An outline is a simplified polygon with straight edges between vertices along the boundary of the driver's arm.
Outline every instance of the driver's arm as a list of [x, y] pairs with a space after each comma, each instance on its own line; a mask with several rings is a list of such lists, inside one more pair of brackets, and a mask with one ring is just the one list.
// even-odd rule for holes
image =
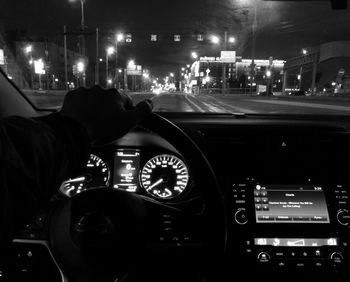
[[87, 160], [91, 144], [110, 142], [120, 137], [126, 133], [152, 111], [152, 104], [148, 101], [144, 101], [133, 107], [130, 98], [113, 90], [104, 90], [98, 86], [90, 89], [79, 89], [68, 93], [60, 113], [38, 118], [31, 118], [12, 117], [1, 119], [0, 124], [0, 218], [4, 233], [0, 231], [0, 236], [9, 236], [14, 218], [18, 221], [25, 214], [29, 216], [31, 212], [34, 212], [50, 199], [63, 180], [77, 175], [81, 172]]

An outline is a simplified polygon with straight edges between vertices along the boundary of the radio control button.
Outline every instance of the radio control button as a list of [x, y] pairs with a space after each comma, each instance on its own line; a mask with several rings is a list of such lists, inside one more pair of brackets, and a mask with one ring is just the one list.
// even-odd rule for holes
[[333, 252], [330, 257], [331, 261], [332, 259], [333, 265], [333, 266], [338, 267], [336, 266], [341, 266], [343, 263], [343, 259], [344, 261], [343, 255], [339, 252]]
[[261, 263], [266, 263], [270, 262], [270, 255], [266, 252], [260, 252], [257, 257], [258, 261]]
[[316, 261], [313, 263], [316, 268], [322, 268], [324, 266], [324, 262], [322, 261]]
[[337, 218], [338, 222], [342, 225], [349, 225], [350, 223], [350, 214], [348, 210], [339, 210], [337, 214]]
[[236, 212], [234, 217], [236, 222], [239, 224], [243, 225], [247, 223], [248, 221], [248, 215], [246, 211], [242, 209]]
[[275, 255], [276, 258], [284, 258], [285, 256], [284, 252], [282, 251], [276, 251], [274, 255]]
[[286, 262], [282, 261], [277, 261], [276, 265], [278, 269], [282, 269], [286, 268], [287, 265]]
[[305, 262], [296, 262], [295, 265], [295, 267], [299, 269], [304, 268], [305, 268]]

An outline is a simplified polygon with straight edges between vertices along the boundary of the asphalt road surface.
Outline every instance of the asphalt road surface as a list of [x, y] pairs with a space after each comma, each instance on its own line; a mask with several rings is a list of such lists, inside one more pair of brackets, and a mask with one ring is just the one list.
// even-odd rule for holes
[[[200, 95], [195, 96], [182, 93], [163, 93], [159, 95], [148, 93], [132, 93], [130, 95], [135, 103], [145, 99], [152, 99], [155, 111], [162, 112], [162, 111], [181, 112], [238, 113], [254, 114], [258, 113], [279, 114], [327, 114], [350, 115], [350, 98], [344, 97], [284, 97], [282, 96], [264, 97], [244, 95]], [[34, 93], [28, 94], [31, 100], [34, 100], [36, 105], [41, 108], [59, 108], [63, 102], [64, 96], [64, 92]]]

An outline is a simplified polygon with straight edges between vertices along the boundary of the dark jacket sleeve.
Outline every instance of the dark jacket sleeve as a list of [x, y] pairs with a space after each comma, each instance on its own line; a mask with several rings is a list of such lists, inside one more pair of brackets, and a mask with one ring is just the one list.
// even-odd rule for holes
[[25, 215], [31, 215], [46, 203], [58, 189], [61, 183], [66, 179], [79, 175], [83, 170], [89, 155], [89, 139], [85, 130], [80, 124], [73, 120], [63, 117], [58, 114], [53, 114], [48, 116], [36, 118], [9, 117], [0, 120], [0, 216], [1, 224], [9, 233], [13, 228], [12, 224]]

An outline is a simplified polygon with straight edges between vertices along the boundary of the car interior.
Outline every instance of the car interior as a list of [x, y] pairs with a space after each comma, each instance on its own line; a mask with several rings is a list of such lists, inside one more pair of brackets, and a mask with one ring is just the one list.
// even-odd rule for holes
[[[12, 245], [11, 270], [1, 272], [0, 281], [236, 281], [255, 279], [262, 281], [348, 281], [349, 277], [350, 219], [349, 209], [350, 117], [338, 116], [190, 113], [154, 113], [126, 135], [110, 144], [92, 148], [85, 175], [63, 182], [52, 201], [32, 219], [17, 230]], [[0, 79], [0, 117], [13, 115], [32, 117], [51, 113], [36, 109], [11, 81], [1, 74]], [[164, 182], [172, 183], [165, 189]]]

